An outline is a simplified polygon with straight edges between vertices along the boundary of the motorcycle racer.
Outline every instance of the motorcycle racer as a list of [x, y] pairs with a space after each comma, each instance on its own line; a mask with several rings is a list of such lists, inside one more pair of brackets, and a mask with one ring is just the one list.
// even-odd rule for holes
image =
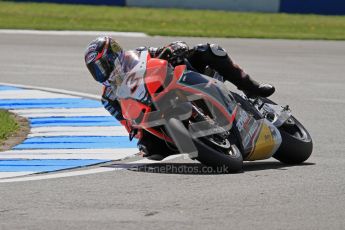
[[[219, 73], [223, 80], [228, 80], [244, 92], [249, 97], [261, 96], [262, 97], [268, 97], [274, 93], [275, 89], [272, 85], [259, 83], [254, 80], [237, 65], [231, 60], [227, 52], [217, 44], [200, 44], [190, 49], [185, 42], [177, 41], [160, 48], [148, 47], [140, 47], [134, 50], [125, 51], [113, 38], [105, 36], [106, 37], [100, 37], [92, 41], [88, 46], [85, 52], [85, 62], [88, 69], [91, 74], [96, 81], [103, 84], [102, 103], [106, 110], [126, 127], [129, 132], [135, 131], [132, 135], [136, 134], [137, 130], [133, 130], [123, 118], [120, 105], [116, 97], [116, 89], [124, 78], [126, 73], [139, 63], [138, 54], [144, 50], [148, 51], [151, 57], [155, 58], [166, 59], [173, 67], [184, 63], [185, 59], [191, 64], [190, 68], [198, 72], [203, 73], [208, 70], [213, 70]], [[160, 156], [169, 155], [170, 150], [167, 147], [164, 141], [145, 131], [141, 131], [135, 136], [139, 139], [138, 146], [139, 150], [143, 152], [145, 156]]]

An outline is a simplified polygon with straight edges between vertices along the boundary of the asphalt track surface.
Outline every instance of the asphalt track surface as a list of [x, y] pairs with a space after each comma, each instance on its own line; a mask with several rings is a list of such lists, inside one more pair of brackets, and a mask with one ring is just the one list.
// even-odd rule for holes
[[[235, 60], [249, 73], [257, 79], [273, 83], [278, 90], [272, 99], [280, 103], [288, 103], [295, 114], [310, 131], [314, 141], [314, 151], [307, 163], [299, 166], [288, 166], [281, 164], [273, 159], [269, 161], [245, 163], [243, 173], [235, 174], [211, 174], [203, 172], [193, 161], [182, 159], [164, 165], [160, 173], [124, 170], [80, 176], [54, 179], [0, 184], [0, 229], [174, 229], [178, 228], [195, 229], [345, 229], [345, 162], [344, 153], [345, 129], [343, 121], [345, 112], [345, 42], [325, 41], [299, 41], [277, 40], [184, 38], [190, 45], [210, 41], [218, 43], [229, 51]], [[96, 94], [100, 93], [100, 87], [94, 83], [83, 65], [83, 51], [87, 44], [93, 37], [87, 36], [66, 36], [0, 35], [0, 82], [32, 85], [58, 88]], [[119, 41], [127, 48], [133, 48], [141, 45], [158, 46], [179, 38], [154, 37], [144, 38], [133, 38], [119, 37]], [[184, 172], [176, 172], [170, 169], [168, 174], [163, 172], [168, 167], [184, 168]]]

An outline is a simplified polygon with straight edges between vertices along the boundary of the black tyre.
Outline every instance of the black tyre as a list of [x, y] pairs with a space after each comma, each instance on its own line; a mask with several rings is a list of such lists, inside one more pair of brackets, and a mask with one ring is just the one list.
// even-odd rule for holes
[[221, 151], [217, 151], [199, 140], [195, 140], [195, 144], [198, 150], [198, 158], [194, 158], [206, 166], [210, 166], [213, 167], [216, 171], [235, 173], [241, 171], [242, 171], [243, 165], [243, 160], [242, 155], [240, 151], [237, 147], [236, 145], [231, 145], [231, 148], [227, 151], [225, 152]]
[[[292, 115], [291, 118], [280, 127], [279, 128], [282, 138], [282, 144], [274, 155], [273, 157], [282, 162], [288, 164], [298, 164], [302, 163], [308, 159], [312, 153], [313, 147], [312, 139], [309, 133], [303, 125], [295, 118]], [[259, 98], [265, 102], [276, 105], [276, 103], [271, 100], [267, 98]]]
[[207, 144], [198, 139], [191, 139], [191, 136], [188, 131], [185, 127], [182, 122], [172, 117], [169, 121], [168, 120], [170, 132], [174, 132], [179, 142], [185, 145], [188, 145], [188, 140], [192, 140], [198, 152], [198, 156], [195, 158], [203, 164], [207, 166], [210, 166], [217, 170], [219, 169], [225, 172], [232, 172], [232, 173], [241, 171], [243, 166], [243, 159], [241, 153], [238, 148], [234, 145], [231, 146], [230, 150], [226, 151], [227, 152], [218, 151]]
[[308, 132], [300, 122], [292, 116], [292, 117], [287, 120], [279, 129], [282, 137], [282, 144], [274, 155], [273, 157], [282, 162], [288, 164], [299, 164], [307, 160], [310, 156], [312, 152], [313, 148], [312, 138]]

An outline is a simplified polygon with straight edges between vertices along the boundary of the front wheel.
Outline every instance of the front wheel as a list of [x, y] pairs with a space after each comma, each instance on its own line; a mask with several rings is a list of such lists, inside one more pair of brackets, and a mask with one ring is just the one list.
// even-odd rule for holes
[[179, 136], [178, 137], [181, 141], [187, 143], [186, 140], [192, 140], [198, 152], [198, 156], [195, 158], [203, 164], [207, 166], [210, 166], [217, 170], [220, 169], [224, 172], [231, 172], [233, 173], [241, 171], [243, 166], [243, 160], [242, 155], [238, 148], [233, 144], [227, 151], [221, 151], [216, 149], [209, 144], [199, 139], [192, 138], [190, 134], [182, 122], [175, 118], [171, 118], [168, 123], [171, 131], [175, 133], [175, 137]]
[[279, 128], [282, 138], [282, 144], [274, 155], [273, 157], [282, 162], [288, 164], [299, 164], [307, 160], [310, 156], [312, 152], [313, 148], [312, 138], [308, 132], [300, 122], [292, 116]]
[[205, 143], [198, 140], [195, 143], [198, 150], [198, 158], [194, 158], [206, 166], [210, 166], [218, 171], [234, 173], [242, 171], [243, 165], [243, 159], [242, 155], [240, 151], [235, 144], [231, 145], [229, 149], [221, 151], [219, 150], [217, 151]]

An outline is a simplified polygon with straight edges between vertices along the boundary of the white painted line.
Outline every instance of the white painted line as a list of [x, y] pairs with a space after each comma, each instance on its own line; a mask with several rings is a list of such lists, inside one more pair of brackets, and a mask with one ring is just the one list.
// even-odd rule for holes
[[125, 165], [129, 167], [103, 167], [88, 169], [83, 170], [66, 172], [62, 172], [50, 174], [35, 175], [26, 177], [18, 178], [0, 179], [0, 183], [19, 182], [27, 181], [42, 180], [47, 179], [62, 178], [67, 177], [84, 175], [108, 172], [119, 170], [123, 170], [128, 169], [137, 165], [146, 163], [150, 164], [159, 163], [177, 158], [178, 158], [185, 155], [184, 154], [180, 155], [173, 155], [166, 158], [161, 161], [155, 161], [146, 159], [133, 162], [124, 164]]
[[122, 131], [116, 132], [108, 133], [100, 131], [88, 132], [79, 132], [77, 131], [73, 132], [69, 131], [56, 133], [57, 132], [38, 133], [32, 133], [28, 135], [29, 138], [34, 137], [50, 137], [69, 136], [85, 136], [83, 137], [92, 136], [106, 137], [119, 136], [128, 136], [128, 133], [125, 131], [120, 130]]
[[103, 36], [108, 35], [106, 36], [129, 37], [148, 37], [148, 35], [144, 33], [138, 32], [125, 32], [105, 31], [75, 31], [63, 30], [59, 31], [53, 30], [24, 30], [4, 29], [0, 29], [0, 34], [15, 34], [36, 35], [51, 35], [56, 36], [56, 35], [60, 36], [73, 35], [86, 36], [84, 35], [95, 36]]
[[79, 98], [77, 97], [64, 94], [60, 94], [47, 92], [43, 91], [35, 90], [6, 90], [4, 91], [0, 91], [0, 99], [43, 99], [62, 98]]
[[104, 153], [90, 154], [84, 154], [86, 153], [78, 154], [74, 153], [68, 154], [39, 154], [35, 155], [33, 154], [29, 155], [19, 154], [6, 154], [0, 155], [1, 159], [15, 159], [32, 160], [36, 159], [43, 160], [41, 159], [68, 160], [75, 159], [79, 160], [81, 159], [85, 160], [87, 159], [108, 160], [120, 160], [134, 155], [138, 153], [138, 149], [133, 149], [132, 151], [128, 152], [123, 152], [115, 154]]
[[31, 128], [30, 133], [28, 137], [53, 136], [128, 136], [128, 132], [126, 130], [123, 126], [107, 126], [97, 127], [91, 126], [83, 127], [63, 126], [64, 127], [55, 126], [57, 127], [52, 126], [54, 127], [35, 127]]
[[19, 155], [13, 154], [5, 155], [1, 155], [1, 159], [5, 160], [6, 159], [11, 159], [32, 160], [44, 160], [42, 159], [49, 160], [88, 160], [92, 159], [103, 160], [120, 160], [134, 155], [139, 151], [137, 150], [136, 149], [135, 153], [125, 153], [114, 155], [116, 154], [101, 154], [101, 153], [96, 155], [94, 154], [60, 154], [40, 155]]
[[102, 107], [98, 108], [70, 108], [44, 109], [20, 109], [12, 110], [10, 111], [16, 113], [21, 116], [34, 118], [43, 117], [59, 116], [63, 117], [94, 116], [110, 116], [109, 112], [107, 111]]
[[17, 177], [27, 175], [35, 173], [33, 172], [0, 172], [0, 179], [6, 178]]
[[183, 158], [187, 157], [189, 158], [187, 154], [175, 154], [177, 155], [172, 155], [165, 158], [159, 161], [155, 160], [151, 160], [147, 158], [144, 158], [140, 160], [131, 162], [130, 163], [126, 163], [126, 165], [130, 165], [145, 164], [150, 164], [159, 163], [167, 161], [172, 160], [179, 158]]
[[117, 149], [37, 149], [17, 150], [11, 150], [5, 151], [0, 153], [0, 158], [4, 155], [9, 155], [14, 154], [18, 155], [20, 154], [29, 158], [30, 155], [43, 154], [41, 155], [58, 154], [94, 154], [96, 155], [101, 153], [102, 154], [113, 154], [115, 155], [125, 153], [137, 153], [139, 149], [135, 148], [119, 148]]
[[124, 148], [122, 149], [45, 149], [23, 150], [11, 150], [5, 151], [0, 153], [0, 159], [90, 159], [111, 160], [118, 160], [126, 158], [134, 155], [138, 153], [138, 148]]
[[115, 168], [99, 167], [101, 168], [96, 168], [85, 170], [76, 171], [68, 172], [62, 172], [50, 174], [45, 174], [32, 176], [20, 178], [0, 179], [0, 183], [17, 182], [29, 181], [38, 180], [51, 179], [55, 178], [59, 178], [84, 175], [99, 173], [108, 172], [118, 170]]
[[71, 95], [75, 96], [84, 97], [92, 99], [100, 100], [101, 99], [101, 95], [97, 95], [85, 93], [78, 92], [66, 90], [57, 89], [53, 88], [45, 87], [40, 87], [28, 85], [14, 84], [0, 82], [0, 85], [10, 86], [27, 89], [33, 89], [40, 90], [44, 91], [57, 93]]

